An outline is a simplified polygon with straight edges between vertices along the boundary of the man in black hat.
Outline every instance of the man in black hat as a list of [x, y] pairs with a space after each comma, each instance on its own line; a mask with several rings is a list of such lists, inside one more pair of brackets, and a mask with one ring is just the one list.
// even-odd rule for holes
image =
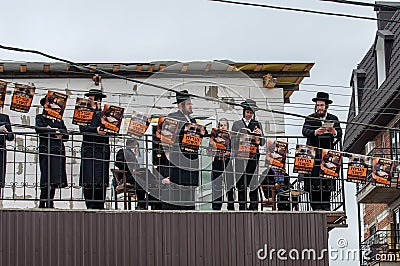
[[109, 184], [109, 173], [110, 151], [109, 138], [104, 131], [100, 131], [101, 119], [101, 105], [102, 99], [106, 97], [101, 90], [95, 89], [90, 89], [88, 93], [85, 94], [88, 98], [95, 110], [91, 123], [86, 126], [80, 126], [80, 132], [83, 133], [83, 140], [81, 148], [80, 184], [83, 188], [84, 196], [87, 209], [104, 209], [104, 205], [106, 193], [106, 189]]
[[327, 112], [329, 105], [333, 101], [329, 99], [329, 94], [324, 92], [318, 92], [316, 97], [311, 100], [315, 103], [315, 112], [307, 117], [305, 120], [302, 131], [303, 136], [307, 137], [307, 145], [317, 147], [316, 154], [315, 164], [310, 178], [305, 178], [305, 190], [310, 193], [311, 206], [313, 210], [330, 210], [330, 199], [331, 191], [335, 189], [335, 181], [321, 178], [319, 176], [322, 149], [334, 149], [334, 139], [336, 138], [340, 139], [342, 136], [342, 130], [340, 126], [338, 117]]
[[[238, 133], [232, 133], [232, 145], [233, 151], [236, 151], [235, 158], [236, 187], [238, 191], [239, 210], [258, 210], [258, 174], [254, 175], [256, 171], [260, 155], [258, 146], [256, 153], [249, 158], [241, 158], [236, 156], [239, 145], [239, 139], [241, 130], [244, 128], [251, 134], [260, 137], [260, 144], [262, 147], [265, 143], [265, 139], [263, 137], [263, 132], [261, 123], [255, 119], [255, 113], [258, 109], [255, 100], [248, 99], [241, 103], [243, 110], [242, 119], [234, 122], [231, 130]], [[255, 184], [254, 186], [250, 186], [250, 194], [249, 192], [250, 203], [247, 208], [247, 188], [251, 184]]]
[[[46, 117], [42, 114], [37, 114], [35, 121], [35, 129], [39, 136], [39, 164], [41, 173], [40, 182], [40, 199], [39, 208], [53, 208], [54, 204], [55, 188], [63, 188], [68, 185], [67, 180], [65, 148], [64, 142], [66, 142], [69, 138], [66, 127], [63, 120], [54, 120]], [[48, 97], [46, 102], [46, 96], [40, 100], [40, 103], [44, 109], [49, 108], [51, 104], [54, 104], [54, 100], [52, 97]]]
[[195, 188], [199, 185], [199, 169], [198, 152], [190, 152], [182, 149], [182, 143], [184, 127], [185, 123], [196, 123], [196, 120], [189, 115], [193, 113], [192, 107], [193, 105], [187, 90], [183, 90], [176, 93], [176, 102], [178, 109], [177, 111], [169, 114], [168, 117], [182, 121], [179, 125], [179, 131], [178, 139], [168, 152], [169, 152], [169, 184], [170, 188], [168, 202], [163, 202], [163, 209], [195, 210], [194, 197]]

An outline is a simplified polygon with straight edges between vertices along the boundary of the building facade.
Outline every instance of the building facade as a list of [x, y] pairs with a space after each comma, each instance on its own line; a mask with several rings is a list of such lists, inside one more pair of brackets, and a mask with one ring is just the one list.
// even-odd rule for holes
[[[362, 260], [362, 265], [397, 265], [399, 260], [400, 218], [399, 214], [400, 204], [400, 191], [398, 187], [398, 170], [397, 165], [400, 158], [400, 118], [399, 114], [400, 98], [400, 23], [390, 21], [398, 21], [400, 17], [400, 12], [398, 11], [399, 3], [387, 2], [376, 2], [380, 5], [376, 10], [379, 21], [374, 43], [362, 60], [352, 72], [351, 85], [353, 90], [351, 103], [349, 108], [348, 121], [344, 143], [344, 150], [348, 152], [393, 160], [393, 173], [390, 186], [382, 187], [374, 184], [372, 178], [365, 184], [357, 184], [357, 201], [359, 205], [360, 219], [360, 234], [361, 251], [368, 256]], [[394, 6], [396, 8], [390, 8], [386, 5]]]

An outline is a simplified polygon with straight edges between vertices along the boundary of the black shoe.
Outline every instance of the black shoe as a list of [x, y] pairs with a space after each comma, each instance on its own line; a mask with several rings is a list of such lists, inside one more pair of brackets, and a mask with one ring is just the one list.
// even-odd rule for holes
[[233, 210], [234, 212], [235, 208], [233, 203], [232, 203], [228, 203], [227, 210]]
[[258, 211], [258, 205], [250, 205], [248, 208], [248, 210], [254, 211]]

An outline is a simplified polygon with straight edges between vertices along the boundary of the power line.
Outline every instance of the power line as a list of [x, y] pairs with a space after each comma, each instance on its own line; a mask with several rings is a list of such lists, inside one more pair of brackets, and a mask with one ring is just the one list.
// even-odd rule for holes
[[315, 14], [332, 16], [336, 16], [349, 18], [360, 19], [375, 21], [383, 21], [387, 22], [400, 23], [400, 21], [391, 20], [385, 19], [381, 19], [369, 17], [346, 14], [328, 12], [320, 11], [305, 9], [293, 8], [278, 6], [269, 5], [252, 3], [246, 3], [234, 1], [222, 0], [208, 0], [214, 2], [219, 2], [229, 4], [238, 5], [249, 6], [267, 8], [281, 10], [300, 12]]
[[[56, 60], [67, 63], [71, 65], [82, 67], [86, 69], [94, 70], [94, 73], [101, 73], [107, 75], [124, 80], [141, 84], [146, 85], [157, 88], [167, 91], [177, 93], [182, 93], [172, 89], [163, 86], [125, 77], [99, 69], [93, 69], [93, 68], [64, 59], [49, 55], [43, 52], [29, 49], [24, 49], [15, 47], [11, 47], [5, 46], [0, 44], [0, 49], [36, 54]], [[370, 127], [380, 129], [400, 131], [400, 128], [396, 128], [359, 122], [338, 121], [343, 124], [351, 124], [355, 125], [369, 128]], [[321, 119], [294, 113], [290, 113], [288, 112], [263, 108], [260, 107], [259, 110], [272, 113], [296, 117], [306, 119], [320, 120]], [[211, 97], [202, 96], [188, 93], [187, 96], [193, 97], [214, 102], [223, 103], [228, 105], [242, 107], [241, 104], [231, 102]]]
[[395, 10], [396, 10], [400, 9], [400, 8], [395, 6], [383, 4], [373, 3], [360, 2], [356, 1], [344, 0], [321, 0], [319, 1], [328, 2], [332, 2], [336, 3], [354, 5], [358, 6], [375, 7], [373, 8], [380, 7]]

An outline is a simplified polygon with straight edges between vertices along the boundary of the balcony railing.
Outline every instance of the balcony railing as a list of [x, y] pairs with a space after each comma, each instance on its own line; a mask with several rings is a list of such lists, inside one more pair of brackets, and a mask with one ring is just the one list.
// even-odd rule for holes
[[[391, 185], [390, 187], [376, 186], [372, 177], [371, 170], [369, 170], [367, 174], [368, 178], [367, 182], [363, 183], [358, 183], [356, 187], [357, 201], [360, 203], [380, 203], [389, 204], [395, 200], [400, 197], [400, 191], [397, 187], [397, 179], [392, 176]], [[395, 155], [393, 150], [390, 148], [374, 148], [366, 155], [372, 157], [378, 157], [382, 158], [393, 159]]]
[[[14, 132], [15, 140], [6, 142], [7, 157], [6, 176], [0, 199], [1, 208], [31, 208], [38, 207], [40, 192], [40, 179], [39, 156], [48, 154], [39, 151], [39, 136], [34, 132]], [[287, 210], [310, 211], [310, 199], [308, 193], [304, 191], [304, 183], [293, 171], [295, 144], [300, 143], [305, 143], [305, 138], [296, 136], [283, 136], [276, 139], [289, 142], [289, 153], [286, 160], [286, 170], [289, 176], [291, 186], [286, 187], [286, 191], [276, 191], [275, 195], [271, 200], [271, 195], [265, 194], [259, 188], [259, 210], [267, 208], [278, 209], [284, 205]], [[55, 203], [55, 208], [68, 209], [85, 209], [84, 199], [79, 179], [81, 156], [82, 133], [69, 132], [69, 140], [65, 142], [67, 178], [67, 186], [56, 190], [55, 197], [51, 201]], [[140, 151], [138, 161], [141, 169], [148, 169], [152, 175], [146, 175], [143, 186], [146, 191], [156, 191], [153, 197], [146, 196], [146, 209], [155, 207], [161, 197], [162, 188], [166, 186], [162, 181], [163, 176], [158, 173], [160, 161], [164, 155], [162, 151], [150, 135], [146, 135], [139, 141]], [[195, 190], [195, 202], [197, 210], [210, 210], [212, 198], [211, 167], [213, 158], [206, 153], [208, 140], [204, 140], [204, 146], [201, 146], [199, 153], [200, 171], [199, 185]], [[125, 143], [128, 136], [122, 135], [112, 135], [110, 139], [111, 154], [110, 158], [110, 169], [103, 169], [108, 172], [109, 180], [106, 198], [106, 208], [110, 209], [124, 206], [124, 200], [132, 199], [134, 207], [137, 203], [129, 194], [126, 198], [117, 197], [117, 203], [114, 202], [115, 191], [113, 185], [113, 178], [111, 170], [115, 168], [116, 154], [119, 150], [125, 147]], [[345, 202], [343, 172], [338, 179], [333, 180], [334, 184], [330, 200], [324, 203], [329, 203], [332, 211], [345, 212]], [[264, 178], [263, 173], [266, 168], [265, 163], [265, 148], [263, 146], [256, 174], [261, 185]], [[234, 204], [238, 203], [236, 187], [234, 189]], [[224, 190], [223, 193], [223, 203], [227, 203]], [[159, 180], [150, 180], [147, 178], [154, 178], [155, 175]], [[281, 192], [287, 193], [283, 197], [279, 197]], [[338, 150], [341, 143], [337, 142]], [[318, 177], [309, 177], [315, 179], [321, 179]], [[275, 186], [269, 190], [274, 190]]]
[[369, 265], [373, 265], [380, 261], [392, 262], [400, 260], [399, 259], [398, 255], [400, 251], [400, 230], [379, 230], [370, 236], [360, 244], [362, 256], [361, 257], [362, 261], [361, 265], [365, 266]]

